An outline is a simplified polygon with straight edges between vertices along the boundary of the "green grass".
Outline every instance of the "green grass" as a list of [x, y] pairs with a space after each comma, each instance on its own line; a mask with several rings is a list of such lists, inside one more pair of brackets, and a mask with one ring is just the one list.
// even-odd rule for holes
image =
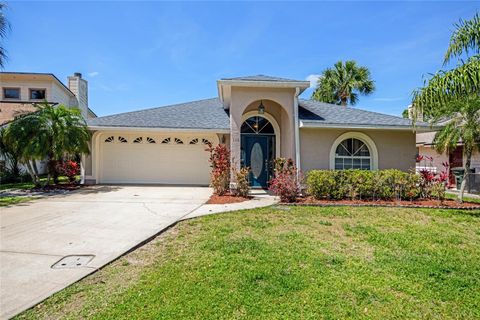
[[[478, 198], [466, 197], [464, 196], [463, 200], [467, 202], [480, 203], [480, 199]], [[457, 199], [457, 195], [455, 194], [450, 193], [446, 193], [446, 199], [450, 199], [455, 200]]]
[[35, 185], [31, 182], [20, 182], [18, 183], [4, 183], [0, 184], [0, 190], [13, 189], [20, 189], [24, 190], [33, 188], [34, 186]]
[[22, 197], [16, 196], [12, 197], [8, 196], [9, 197], [0, 197], [0, 207], [8, 206], [26, 202], [30, 201], [35, 199], [37, 197]]
[[[1, 190], [12, 189], [19, 189], [26, 190], [34, 188], [34, 184], [31, 182], [19, 182], [17, 183], [4, 183], [0, 184], [0, 192]], [[68, 182], [68, 178], [63, 176], [59, 176], [59, 183]], [[42, 184], [46, 182], [47, 177], [43, 175], [40, 179], [40, 180]]]
[[287, 211], [272, 207], [203, 217], [198, 219], [181, 222], [153, 241], [120, 259], [91, 276], [54, 295], [38, 306], [20, 315], [20, 319], [57, 318], [120, 319], [387, 319], [480, 319], [480, 212], [415, 209], [329, 207], [293, 207]]

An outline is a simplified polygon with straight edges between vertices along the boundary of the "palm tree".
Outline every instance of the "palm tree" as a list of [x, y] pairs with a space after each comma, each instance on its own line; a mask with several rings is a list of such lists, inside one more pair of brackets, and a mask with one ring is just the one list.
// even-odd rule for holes
[[4, 47], [3, 42], [7, 35], [7, 31], [9, 30], [10, 26], [5, 16], [5, 14], [6, 4], [0, 2], [0, 69], [4, 69], [5, 61], [7, 57], [6, 53], [6, 49]]
[[458, 57], [464, 52], [472, 51], [478, 54], [480, 51], [480, 16], [477, 11], [471, 20], [464, 20], [460, 19], [459, 23], [455, 24], [456, 29], [452, 35], [450, 40], [450, 44], [445, 55], [444, 61], [444, 65], [448, 63], [453, 57]]
[[36, 185], [39, 184], [38, 176], [35, 164], [35, 160], [44, 159], [48, 159], [48, 174], [46, 185], [50, 183], [50, 179], [53, 175], [54, 183], [58, 183], [58, 176], [56, 165], [66, 157], [73, 157], [79, 154], [84, 154], [89, 153], [88, 143], [90, 135], [84, 120], [79, 109], [69, 109], [62, 105], [54, 107], [46, 102], [39, 107], [37, 112], [22, 116], [16, 119], [8, 126], [6, 135], [8, 143], [17, 144], [21, 152], [21, 160], [26, 166]]
[[[441, 152], [451, 149], [459, 143], [463, 143], [463, 150], [466, 161], [464, 167], [465, 173], [458, 200], [462, 201], [465, 188], [469, 180], [471, 157], [474, 150], [479, 150], [480, 134], [480, 58], [478, 54], [469, 57], [466, 62], [459, 60], [459, 66], [451, 70], [438, 72], [425, 82], [424, 87], [414, 91], [412, 106], [413, 123], [417, 121], [418, 115], [422, 115], [434, 125], [441, 119], [449, 118], [450, 122], [436, 134], [434, 147]], [[465, 52], [468, 56], [469, 50], [478, 53], [480, 49], [480, 20], [477, 12], [472, 19], [467, 21], [460, 20], [452, 36], [445, 56], [444, 63], [448, 63], [453, 57], [459, 57]]]
[[318, 101], [346, 106], [348, 104], [355, 105], [358, 100], [358, 94], [369, 95], [375, 90], [375, 86], [374, 82], [371, 78], [370, 72], [367, 67], [358, 66], [356, 62], [352, 60], [344, 62], [342, 61], [338, 61], [333, 68], [328, 68], [323, 71], [318, 81], [317, 87], [313, 93], [311, 98]]

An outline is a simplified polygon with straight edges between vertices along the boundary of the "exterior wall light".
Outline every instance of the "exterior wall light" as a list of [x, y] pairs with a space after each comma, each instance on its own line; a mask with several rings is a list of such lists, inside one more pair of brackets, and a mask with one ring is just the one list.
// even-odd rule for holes
[[265, 106], [263, 104], [263, 100], [261, 100], [260, 105], [258, 107], [258, 113], [260, 114], [264, 114], [265, 110]]

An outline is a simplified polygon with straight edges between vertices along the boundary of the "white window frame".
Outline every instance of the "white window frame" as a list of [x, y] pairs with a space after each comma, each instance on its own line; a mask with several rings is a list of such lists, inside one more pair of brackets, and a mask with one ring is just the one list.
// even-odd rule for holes
[[340, 143], [347, 139], [351, 139], [352, 138], [357, 139], [361, 141], [368, 147], [370, 154], [370, 170], [378, 170], [378, 151], [374, 142], [369, 136], [361, 132], [347, 132], [340, 135], [334, 142], [330, 150], [330, 169], [335, 171], [335, 162], [336, 150]]

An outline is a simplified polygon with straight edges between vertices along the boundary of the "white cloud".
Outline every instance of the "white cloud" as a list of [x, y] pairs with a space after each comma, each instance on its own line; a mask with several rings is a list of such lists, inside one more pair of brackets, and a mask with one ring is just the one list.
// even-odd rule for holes
[[95, 71], [91, 72], [89, 72], [88, 75], [90, 77], [94, 77], [99, 75], [99, 72]]
[[306, 77], [306, 81], [309, 81], [310, 83], [310, 88], [315, 88], [317, 85], [318, 80], [320, 77], [320, 75], [318, 74], [312, 74]]

